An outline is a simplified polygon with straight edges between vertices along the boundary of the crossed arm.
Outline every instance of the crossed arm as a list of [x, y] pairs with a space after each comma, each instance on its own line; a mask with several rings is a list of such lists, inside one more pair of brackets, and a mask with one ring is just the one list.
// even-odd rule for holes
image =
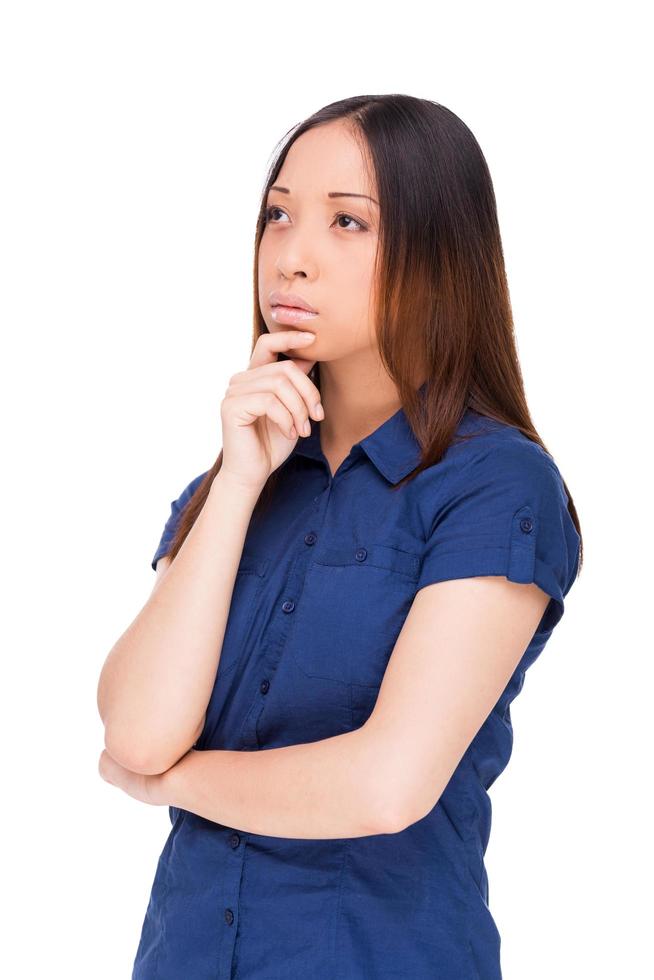
[[219, 824], [263, 835], [299, 838], [340, 838], [399, 832], [432, 810], [467, 748], [499, 698], [531, 640], [550, 597], [535, 584], [514, 584], [502, 576], [483, 576], [435, 583], [419, 590], [387, 666], [375, 708], [367, 722], [357, 730], [318, 741], [253, 752], [226, 750], [189, 751], [166, 772], [149, 776], [128, 771], [104, 752], [99, 767], [102, 777], [144, 801], [186, 809]]

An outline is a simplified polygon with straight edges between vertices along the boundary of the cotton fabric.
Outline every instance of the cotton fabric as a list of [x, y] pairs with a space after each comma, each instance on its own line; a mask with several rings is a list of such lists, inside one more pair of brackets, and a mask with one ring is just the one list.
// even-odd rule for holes
[[[401, 409], [355, 446], [333, 476], [320, 447], [320, 423], [312, 420], [312, 435], [300, 440], [283, 466], [272, 507], [250, 522], [236, 579], [219, 665], [198, 749], [260, 750], [327, 738], [362, 726], [373, 709], [388, 659], [418, 589], [442, 580], [496, 574], [521, 583], [535, 582], [551, 597], [538, 628], [503, 693], [478, 732], [431, 813], [401, 832], [342, 839], [293, 839], [254, 834], [170, 806], [171, 828], [157, 864], [131, 980], [324, 980], [428, 980], [501, 980], [500, 935], [489, 906], [489, 884], [484, 861], [491, 825], [490, 787], [509, 761], [513, 738], [510, 705], [564, 612], [564, 600], [576, 576], [580, 540], [569, 513], [561, 474], [552, 458], [517, 429], [467, 410], [456, 432], [473, 438], [450, 446], [442, 460], [396, 491], [391, 488], [419, 462], [419, 446]], [[167, 552], [182, 511], [205, 474], [197, 475], [174, 501], [152, 564]]]

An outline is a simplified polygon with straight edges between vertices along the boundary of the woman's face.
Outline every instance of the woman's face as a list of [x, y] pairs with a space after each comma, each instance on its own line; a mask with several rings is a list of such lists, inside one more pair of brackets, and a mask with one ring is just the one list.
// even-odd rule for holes
[[[315, 332], [316, 341], [302, 348], [302, 356], [319, 361], [330, 361], [365, 351], [376, 350], [374, 326], [373, 266], [377, 250], [379, 217], [376, 188], [370, 183], [361, 149], [343, 121], [335, 121], [307, 131], [292, 145], [267, 200], [268, 218], [260, 243], [258, 263], [258, 286], [261, 312], [269, 332], [292, 329]], [[270, 298], [272, 291], [297, 294], [317, 311], [319, 315], [293, 325], [274, 319]]]

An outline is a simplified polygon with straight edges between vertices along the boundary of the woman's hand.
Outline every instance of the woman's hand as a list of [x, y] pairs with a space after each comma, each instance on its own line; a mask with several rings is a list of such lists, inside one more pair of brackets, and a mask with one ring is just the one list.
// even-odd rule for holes
[[99, 774], [106, 781], [116, 786], [137, 800], [154, 805], [166, 805], [166, 800], [162, 792], [163, 782], [160, 775], [148, 775], [134, 772], [120, 765], [105, 749], [101, 753], [98, 765]]
[[320, 421], [325, 415], [317, 407], [320, 403], [320, 391], [307, 376], [316, 361], [302, 358], [277, 361], [277, 353], [310, 346], [316, 336], [290, 329], [273, 333], [262, 334], [257, 341], [247, 370], [232, 376], [221, 406], [223, 458], [221, 471], [245, 487], [260, 490], [272, 472], [280, 466], [293, 450], [298, 438], [309, 434], [303, 427], [310, 417]]

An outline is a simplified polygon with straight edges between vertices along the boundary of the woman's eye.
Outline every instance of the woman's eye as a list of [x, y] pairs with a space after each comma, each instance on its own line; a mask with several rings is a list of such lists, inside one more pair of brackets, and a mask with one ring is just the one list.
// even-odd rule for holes
[[270, 222], [272, 218], [272, 213], [275, 211], [279, 211], [283, 214], [286, 214], [279, 207], [275, 206], [270, 206], [265, 209], [265, 216], [266, 222]]
[[[265, 220], [266, 224], [275, 223], [280, 223], [280, 221], [275, 220], [273, 216], [273, 212], [278, 212], [283, 215], [287, 214], [280, 207], [272, 205], [266, 208], [264, 212]], [[358, 230], [362, 231], [366, 231], [366, 226], [356, 219], [346, 213], [342, 212], [335, 216], [335, 221], [339, 221], [342, 219], [352, 222], [356, 225]], [[339, 225], [344, 230], [349, 230], [347, 226]]]
[[360, 230], [365, 230], [365, 229], [361, 222], [358, 221], [351, 216], [345, 213], [340, 213], [337, 217], [337, 221], [344, 217], [346, 220], [354, 222]]

